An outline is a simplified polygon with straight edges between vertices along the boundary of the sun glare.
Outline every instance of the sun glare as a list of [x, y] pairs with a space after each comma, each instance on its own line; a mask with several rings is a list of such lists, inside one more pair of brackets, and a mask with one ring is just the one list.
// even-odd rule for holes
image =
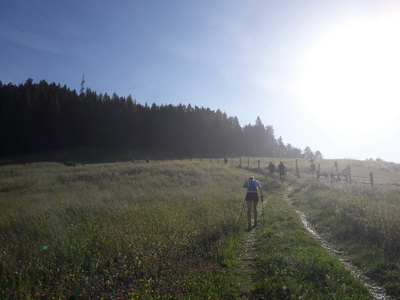
[[308, 54], [303, 67], [299, 82], [299, 94], [304, 109], [318, 122], [333, 129], [359, 134], [376, 134], [388, 128], [395, 122], [400, 100], [400, 19], [393, 19], [388, 18], [376, 21], [357, 21], [345, 24], [326, 33], [325, 37], [312, 47]]

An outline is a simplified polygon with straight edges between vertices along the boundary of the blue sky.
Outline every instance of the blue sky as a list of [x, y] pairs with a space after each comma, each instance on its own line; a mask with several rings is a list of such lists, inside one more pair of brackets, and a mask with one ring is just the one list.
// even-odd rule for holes
[[326, 1], [208, 0], [198, 1], [176, 0], [125, 0], [107, 1], [103, 0], [53, 1], [0, 0], [0, 82], [19, 84], [31, 77], [36, 83], [42, 80], [59, 83], [79, 91], [81, 78], [85, 74], [86, 86], [100, 93], [116, 93], [121, 96], [132, 95], [139, 103], [176, 104], [188, 104], [219, 109], [231, 116], [237, 116], [241, 125], [254, 124], [258, 115], [265, 125], [273, 125], [277, 137], [282, 136], [284, 141], [302, 149], [308, 145], [313, 151], [320, 150], [326, 158], [382, 158], [388, 161], [400, 162], [399, 141], [400, 126], [397, 117], [400, 94], [398, 86], [400, 63], [400, 3], [396, 1]]

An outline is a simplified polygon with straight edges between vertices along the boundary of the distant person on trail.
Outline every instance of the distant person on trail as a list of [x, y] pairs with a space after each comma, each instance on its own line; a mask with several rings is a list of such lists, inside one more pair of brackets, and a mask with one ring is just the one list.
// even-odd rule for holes
[[281, 161], [278, 166], [280, 177], [281, 180], [284, 180], [285, 170], [286, 169], [284, 164], [281, 162], [283, 161]]
[[247, 188], [247, 192], [245, 198], [247, 205], [248, 230], [251, 230], [251, 213], [252, 207], [253, 205], [254, 215], [254, 227], [256, 227], [258, 223], [257, 222], [258, 215], [257, 208], [257, 204], [259, 199], [258, 196], [258, 192], [262, 193], [261, 194], [262, 199], [263, 198], [261, 185], [259, 181], [254, 179], [254, 176], [251, 176], [243, 185], [244, 188]]
[[272, 177], [273, 175], [273, 174], [275, 171], [275, 166], [271, 161], [268, 166], [268, 169], [271, 175]]

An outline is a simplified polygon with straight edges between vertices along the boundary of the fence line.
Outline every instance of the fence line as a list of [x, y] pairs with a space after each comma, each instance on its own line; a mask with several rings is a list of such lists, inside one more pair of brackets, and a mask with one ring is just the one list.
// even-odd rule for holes
[[[216, 157], [212, 158], [200, 157], [196, 158], [157, 159], [153, 161], [168, 161], [172, 162], [177, 161], [195, 161], [213, 163], [221, 164], [231, 166], [237, 165], [239, 167], [255, 168], [269, 170], [268, 166], [269, 162], [274, 161], [286, 160], [286, 174], [293, 174], [295, 177], [300, 178], [300, 170], [305, 173], [311, 175], [313, 179], [321, 180], [325, 179], [337, 181], [345, 181], [351, 183], [369, 184], [372, 186], [376, 184], [381, 185], [396, 185], [400, 186], [400, 183], [391, 183], [384, 179], [374, 178], [372, 171], [369, 177], [359, 176], [353, 176], [350, 170], [346, 177], [340, 170], [336, 161], [334, 166], [336, 172], [330, 171], [321, 171], [319, 162], [316, 166], [313, 159], [310, 160], [311, 164], [310, 167], [304, 168], [304, 158], [302, 162], [303, 164], [301, 170], [297, 159], [266, 158], [248, 157]], [[136, 160], [131, 161], [134, 163], [151, 162], [147, 157], [146, 159]], [[276, 167], [274, 172], [270, 172], [272, 177], [274, 173], [278, 173], [278, 172]]]

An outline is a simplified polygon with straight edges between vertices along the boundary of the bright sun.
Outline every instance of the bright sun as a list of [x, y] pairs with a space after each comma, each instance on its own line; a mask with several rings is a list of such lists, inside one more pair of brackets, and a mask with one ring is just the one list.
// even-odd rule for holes
[[350, 134], [377, 134], [389, 128], [396, 120], [400, 105], [400, 18], [386, 18], [381, 20], [369, 21], [356, 21], [342, 25], [327, 33], [309, 52], [305, 61], [299, 83], [299, 92], [303, 107], [320, 124], [331, 129], [344, 131]]

